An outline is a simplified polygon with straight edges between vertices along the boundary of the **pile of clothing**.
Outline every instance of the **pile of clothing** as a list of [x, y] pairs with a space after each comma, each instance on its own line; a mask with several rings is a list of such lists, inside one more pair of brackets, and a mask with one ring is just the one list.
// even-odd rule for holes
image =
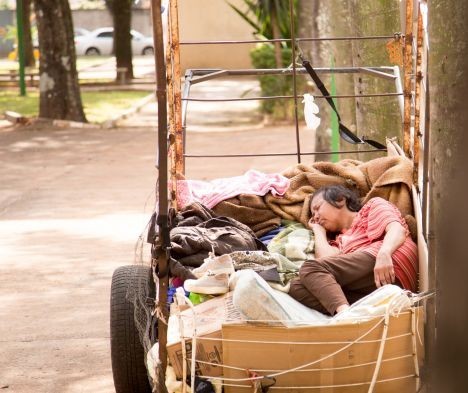
[[[182, 285], [185, 280], [200, 280], [209, 272], [197, 273], [197, 268], [218, 256], [228, 255], [233, 262], [235, 270], [251, 269], [259, 273], [272, 287], [287, 292], [289, 281], [296, 275], [302, 262], [313, 257], [313, 233], [306, 227], [310, 217], [310, 198], [314, 191], [323, 186], [334, 184], [344, 185], [354, 190], [361, 196], [363, 203], [378, 196], [388, 200], [397, 206], [406, 220], [411, 232], [415, 234], [415, 223], [411, 198], [412, 168], [411, 162], [403, 157], [382, 157], [364, 163], [356, 160], [344, 160], [337, 163], [317, 162], [311, 165], [299, 164], [275, 174], [265, 174], [251, 169], [241, 176], [210, 181], [177, 180], [177, 201], [179, 209], [174, 226], [170, 233], [171, 243], [171, 259], [169, 263], [171, 275], [181, 279], [174, 285]], [[196, 282], [195, 288], [200, 289], [200, 281]]]

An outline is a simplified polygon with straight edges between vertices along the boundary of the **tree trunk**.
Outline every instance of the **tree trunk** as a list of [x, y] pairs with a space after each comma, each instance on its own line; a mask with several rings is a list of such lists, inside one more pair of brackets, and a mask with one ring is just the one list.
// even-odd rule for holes
[[[131, 28], [131, 12], [132, 0], [110, 0], [106, 2], [113, 17], [114, 31], [114, 50], [116, 58], [116, 68], [126, 68], [125, 79], [127, 81], [133, 79], [132, 53], [131, 40], [131, 36], [130, 32]], [[119, 80], [119, 75], [116, 76]]]
[[[281, 35], [280, 30], [278, 26], [277, 11], [275, 7], [272, 7], [271, 22], [272, 31], [273, 39], [277, 39], [281, 38]], [[281, 44], [278, 40], [274, 42], [275, 54], [275, 59], [277, 68], [279, 68], [283, 67], [282, 55], [281, 50]]]
[[[299, 1], [297, 13], [298, 17], [298, 38], [312, 38], [320, 36], [317, 20], [319, 15], [320, 0], [313, 0], [311, 1]], [[322, 110], [323, 106], [321, 100], [315, 100], [320, 109], [320, 116], [322, 119], [322, 126], [318, 128], [314, 133], [312, 130], [303, 131], [301, 137], [301, 141], [304, 146], [302, 148], [307, 151], [321, 151], [328, 150], [329, 140], [324, 125], [330, 122], [323, 116], [324, 112]], [[298, 44], [307, 60], [314, 66], [322, 63], [320, 52], [320, 41], [311, 42], [303, 41]], [[305, 90], [304, 92], [321, 94], [312, 90], [310, 77], [307, 75], [303, 77], [308, 82], [304, 84]], [[307, 161], [317, 161], [316, 157], [313, 156], [304, 158]], [[326, 160], [328, 157], [320, 156], [319, 160]]]
[[468, 3], [456, 0], [446, 0], [437, 2], [429, 1], [429, 83], [431, 102], [430, 108], [431, 118], [430, 130], [431, 188], [430, 209], [433, 214], [429, 239], [434, 252], [436, 292], [436, 348], [435, 353], [428, 353], [427, 358], [432, 366], [428, 371], [429, 378], [433, 378], [429, 391], [449, 393], [466, 392], [468, 384], [468, 343], [466, 330], [468, 325], [468, 287], [467, 236], [468, 210], [466, 204], [468, 189], [468, 162], [465, 154], [468, 149], [468, 112], [466, 108], [466, 93], [468, 89], [468, 58], [465, 51], [468, 46]]
[[23, 42], [25, 61], [25, 67], [35, 67], [34, 49], [32, 40], [30, 19], [31, 15], [31, 0], [21, 0], [23, 4], [23, 17], [22, 21], [23, 23]]
[[[319, 14], [320, 0], [311, 0], [307, 1], [298, 1], [298, 36], [301, 38], [316, 38], [320, 36], [318, 26], [318, 21], [317, 21]], [[314, 42], [300, 42], [299, 45], [308, 60], [313, 64], [320, 62], [320, 41], [316, 41]]]
[[35, 7], [39, 34], [40, 66], [40, 105], [39, 116], [44, 118], [63, 119], [78, 121], [86, 121], [81, 99], [76, 68], [76, 59], [72, 18], [68, 0], [57, 0], [53, 2], [46, 0], [35, 0]]
[[[351, 21], [348, 11], [348, 2], [351, 0], [332, 0], [328, 1], [320, 1], [317, 22], [320, 37], [334, 37], [347, 36], [351, 35]], [[350, 41], [322, 41], [320, 45], [319, 57], [314, 63], [315, 67], [331, 67], [333, 63], [337, 67], [343, 67], [352, 65], [352, 49]], [[318, 102], [322, 119], [322, 122], [317, 133], [317, 151], [328, 151], [331, 147], [329, 132], [331, 129], [331, 118], [332, 110], [325, 99], [321, 99], [316, 101]], [[347, 126], [352, 130], [356, 129], [356, 121], [355, 106], [352, 99], [337, 99], [336, 104], [343, 122]], [[354, 94], [354, 78], [352, 74], [335, 74], [336, 93], [339, 95]], [[341, 140], [340, 143], [341, 150], [354, 150], [353, 146]], [[329, 75], [324, 76], [324, 82], [331, 93], [331, 79]], [[359, 158], [356, 156], [346, 155], [338, 158]], [[328, 160], [330, 157], [319, 156], [321, 160]], [[318, 95], [322, 95], [317, 89], [314, 93]]]
[[[374, 97], [370, 98], [356, 98], [356, 110], [357, 132], [359, 136], [365, 136], [385, 144], [385, 138], [397, 136], [402, 144], [402, 121], [396, 97]], [[351, 36], [366, 36], [391, 35], [400, 30], [399, 16], [400, 17], [398, 0], [385, 1], [365, 0], [348, 0], [351, 31]], [[353, 65], [357, 67], [362, 66], [391, 66], [385, 47], [386, 41], [382, 40], [358, 40], [352, 42]], [[363, 74], [355, 74], [355, 94], [372, 94], [396, 92], [394, 81]], [[361, 159], [366, 160], [376, 157], [376, 154], [360, 154]], [[362, 149], [370, 148], [366, 145]]]

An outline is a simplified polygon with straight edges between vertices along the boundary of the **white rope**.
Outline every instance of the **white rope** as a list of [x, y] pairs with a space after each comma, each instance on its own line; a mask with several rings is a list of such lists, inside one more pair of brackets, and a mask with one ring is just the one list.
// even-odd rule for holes
[[390, 306], [392, 302], [390, 301], [387, 305], [384, 320], [384, 324], [381, 341], [378, 354], [376, 365], [370, 385], [367, 393], [372, 393], [377, 380], [378, 374], [379, 373], [383, 355], [383, 353], [386, 341], [388, 330], [390, 315]]
[[[329, 385], [322, 385], [318, 386], [314, 385], [310, 386], [283, 386], [285, 387], [278, 386], [274, 386], [268, 388], [270, 389], [282, 390], [287, 389], [287, 390], [294, 389], [328, 389], [346, 387], [352, 387], [369, 385], [371, 382], [360, 382], [356, 383], [345, 384]], [[412, 378], [416, 376], [413, 374], [408, 375], [380, 380], [376, 381], [378, 383], [390, 382], [398, 380]], [[249, 388], [251, 389], [253, 387], [251, 385], [229, 384], [224, 384], [224, 386], [234, 387]]]
[[[183, 381], [186, 381], [187, 375], [187, 366], [186, 368], [187, 358], [185, 340], [184, 330], [183, 325], [182, 318], [180, 318], [181, 313], [180, 311], [180, 307], [184, 302], [189, 306], [192, 312], [193, 318], [193, 336], [191, 337], [192, 341], [191, 347], [192, 351], [191, 362], [191, 387], [195, 386], [195, 376], [196, 344], [197, 346], [196, 339], [197, 334], [196, 327], [196, 314], [194, 306], [192, 302], [186, 297], [184, 292], [176, 290], [176, 299], [177, 307], [179, 318], [179, 329], [181, 338], [182, 352], [182, 358], [183, 362], [182, 366], [183, 372]], [[183, 389], [183, 393], [185, 393], [186, 384], [184, 382], [182, 385]]]
[[[354, 344], [358, 342], [373, 331], [380, 325], [384, 318], [381, 318], [376, 324], [367, 331], [353, 341], [349, 343], [341, 348], [329, 354], [311, 362], [298, 366], [293, 368], [268, 375], [268, 377], [275, 377], [300, 370], [312, 365], [320, 362], [336, 355], [341, 352], [342, 352]], [[250, 381], [262, 379], [265, 377], [263, 376], [256, 376], [258, 377], [242, 378], [232, 378], [216, 377], [212, 377], [212, 379], [217, 379], [227, 381]]]
[[[318, 372], [327, 371], [342, 370], [367, 366], [374, 365], [378, 361], [373, 361], [371, 362], [361, 363], [345, 366], [334, 367], [303, 369], [295, 371], [299, 373], [302, 372]], [[245, 367], [230, 366], [218, 363], [210, 362], [198, 359], [195, 359], [197, 363], [205, 364], [211, 366], [218, 367], [222, 367], [226, 369], [229, 369], [241, 371], [245, 371]], [[382, 363], [394, 361], [413, 357], [413, 353], [409, 354], [390, 358], [382, 360]], [[268, 373], [281, 371], [283, 370], [277, 369], [255, 369], [251, 368], [248, 370], [260, 373]], [[208, 379], [213, 377], [207, 376], [199, 376], [202, 378]]]
[[[347, 344], [351, 341], [341, 341], [319, 342], [312, 342], [290, 341], [268, 341], [252, 340], [232, 339], [228, 339], [213, 337], [198, 337], [199, 340], [204, 341], [213, 341], [236, 342], [254, 344], [270, 344], [293, 345], [338, 345]], [[410, 333], [405, 333], [398, 335], [387, 337], [386, 340], [388, 341], [412, 335], [411, 331]], [[365, 344], [381, 342], [381, 338], [377, 339], [367, 340], [360, 341], [354, 344]]]
[[[227, 324], [231, 323], [239, 324], [239, 322], [246, 323], [250, 325], [266, 325], [269, 327], [274, 326], [278, 326], [283, 327], [287, 323], [304, 323], [296, 326], [290, 326], [290, 328], [296, 329], [311, 327], [343, 326], [344, 325], [354, 324], [360, 321], [370, 321], [378, 317], [384, 317], [384, 314], [380, 315], [366, 316], [352, 316], [352, 322], [334, 323], [323, 323], [311, 322], [310, 320], [294, 319], [288, 319], [282, 320], [278, 319], [270, 320], [262, 320], [258, 319], [252, 320], [244, 319], [240, 320], [237, 318], [220, 318], [205, 316], [204, 314], [203, 319], [207, 321], [218, 321]], [[404, 312], [400, 312], [399, 315], [403, 315], [410, 314], [410, 311], [406, 311]], [[183, 315], [182, 318], [190, 318], [187, 316]], [[330, 318], [330, 322], [334, 320]]]
[[412, 316], [411, 320], [412, 336], [413, 356], [415, 369], [416, 379], [416, 391], [419, 391], [420, 385], [419, 364], [418, 359], [417, 346], [415, 330], [416, 330], [416, 313], [414, 308], [412, 308]]
[[182, 364], [182, 372], [183, 378], [182, 389], [182, 393], [186, 393], [186, 383], [185, 383], [187, 375], [186, 352], [186, 344], [184, 334], [183, 319], [181, 315], [179, 300], [180, 301], [176, 293], [175, 298], [175, 300], [177, 312], [177, 316], [179, 321], [179, 332], [181, 340], [182, 356], [183, 361]]

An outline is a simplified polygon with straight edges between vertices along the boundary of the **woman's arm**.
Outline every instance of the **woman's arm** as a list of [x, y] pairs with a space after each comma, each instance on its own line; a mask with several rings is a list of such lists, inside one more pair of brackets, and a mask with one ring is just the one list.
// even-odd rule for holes
[[376, 261], [374, 269], [374, 277], [376, 286], [379, 287], [386, 284], [390, 284], [395, 282], [395, 275], [393, 266], [392, 255], [404, 242], [406, 238], [406, 230], [399, 222], [395, 221], [388, 224], [385, 230], [386, 233], [384, 237], [383, 243], [376, 257]]
[[330, 256], [338, 255], [340, 252], [338, 248], [330, 245], [327, 238], [326, 231], [320, 224], [315, 223], [311, 223], [310, 225], [314, 233], [315, 237], [315, 257], [318, 258]]

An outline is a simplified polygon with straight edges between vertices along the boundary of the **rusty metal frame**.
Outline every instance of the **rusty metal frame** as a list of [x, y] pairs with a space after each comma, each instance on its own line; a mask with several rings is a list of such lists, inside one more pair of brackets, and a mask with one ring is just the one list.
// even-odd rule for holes
[[[419, 191], [427, 184], [427, 158], [421, 160], [421, 146], [427, 145], [421, 142], [428, 136], [421, 130], [421, 96], [427, 96], [420, 90], [425, 81], [421, 70], [423, 46], [423, 33], [420, 5], [425, 4], [425, 0], [402, 0], [404, 33], [397, 36], [402, 39], [403, 49], [403, 87], [400, 78], [400, 71], [398, 67], [362, 67], [320, 68], [315, 70], [319, 73], [364, 73], [383, 78], [393, 79], [395, 83], [396, 93], [373, 94], [373, 96], [396, 96], [400, 105], [403, 129], [403, 149], [406, 155], [415, 162], [413, 177]], [[175, 207], [176, 179], [184, 175], [185, 157], [190, 156], [185, 154], [186, 113], [189, 101], [232, 101], [278, 99], [297, 99], [297, 93], [291, 96], [229, 98], [214, 98], [206, 99], [189, 97], [191, 85], [223, 76], [231, 76], [281, 74], [302, 74], [306, 72], [302, 67], [289, 69], [259, 69], [253, 70], [243, 69], [231, 70], [215, 69], [187, 70], [182, 93], [180, 82], [180, 45], [239, 44], [264, 41], [272, 42], [277, 40], [210, 41], [179, 42], [178, 19], [178, 0], [171, 0], [169, 27], [170, 36], [167, 47], [167, 79], [169, 110], [169, 154], [171, 162], [171, 202]], [[390, 36], [358, 37], [330, 37], [279, 39], [279, 41], [316, 41], [384, 39], [395, 38], [395, 34]], [[357, 95], [336, 95], [335, 98], [353, 98]], [[301, 153], [297, 152], [300, 160]], [[427, 118], [423, 112], [423, 118]], [[427, 211], [427, 200], [425, 204]]]
[[404, 109], [403, 132], [403, 150], [408, 157], [412, 158], [411, 145], [411, 129], [412, 95], [412, 85], [413, 57], [412, 45], [413, 37], [413, 0], [406, 0], [405, 27], [404, 37], [403, 56], [404, 86], [403, 93], [404, 91]]
[[[167, 76], [169, 111], [169, 153], [171, 161], [171, 177], [174, 179], [184, 175], [184, 153], [186, 122], [186, 113], [189, 101], [230, 101], [274, 99], [297, 99], [297, 94], [290, 96], [234, 98], [219, 98], [205, 99], [189, 98], [191, 85], [223, 76], [260, 75], [273, 74], [302, 74], [306, 72], [302, 67], [289, 69], [263, 69], [249, 70], [245, 69], [231, 70], [214, 69], [188, 70], [185, 75], [183, 93], [181, 92], [180, 77], [180, 45], [229, 44], [239, 44], [264, 41], [272, 42], [277, 40], [205, 41], [179, 42], [178, 19], [178, 0], [171, 0], [170, 5], [169, 26], [170, 36], [167, 48]], [[379, 77], [395, 80], [396, 93], [375, 94], [371, 96], [398, 96], [400, 107], [403, 102], [402, 114], [403, 132], [403, 148], [406, 155], [415, 161], [415, 167], [414, 180], [418, 178], [420, 142], [422, 135], [419, 129], [420, 125], [420, 89], [421, 77], [415, 82], [415, 74], [420, 75], [421, 58], [416, 60], [415, 53], [421, 53], [421, 19], [418, 5], [422, 0], [407, 0], [402, 2], [405, 12], [403, 43], [403, 87], [401, 86], [400, 73], [398, 67], [362, 67], [322, 68], [315, 69], [319, 73], [364, 73]], [[385, 39], [394, 38], [395, 34], [390, 36], [356, 37], [330, 37], [279, 39], [279, 41], [317, 41]], [[175, 206], [176, 181], [172, 180], [171, 201]], [[337, 95], [336, 98], [352, 98], [356, 95]], [[414, 32], [415, 19], [419, 28]], [[413, 36], [418, 37], [416, 46]]]
[[402, 5], [405, 9], [405, 26], [403, 51], [404, 65], [404, 118], [403, 122], [404, 152], [413, 162], [413, 184], [415, 185], [423, 213], [422, 218], [423, 234], [427, 242], [428, 226], [428, 204], [429, 163], [428, 102], [427, 56], [428, 50], [427, 28], [423, 19], [427, 16], [427, 0], [406, 0]]

